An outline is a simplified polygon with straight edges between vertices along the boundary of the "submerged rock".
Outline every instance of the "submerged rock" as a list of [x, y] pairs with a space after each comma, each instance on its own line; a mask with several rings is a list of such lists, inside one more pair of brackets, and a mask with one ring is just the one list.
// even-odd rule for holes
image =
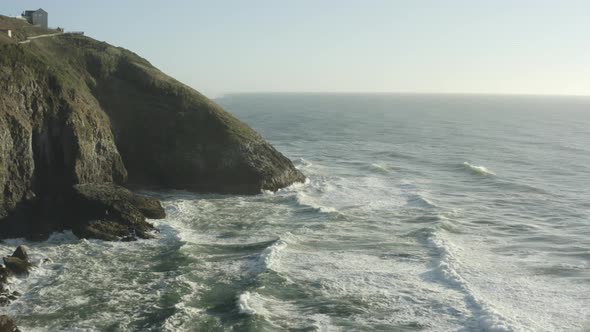
[[17, 326], [16, 321], [12, 318], [8, 316], [4, 315], [0, 315], [0, 332], [18, 332], [20, 331]]
[[70, 225], [76, 235], [85, 238], [94, 238], [106, 240], [118, 240], [130, 237], [148, 238], [152, 236], [148, 233], [153, 229], [153, 225], [146, 221], [146, 216], [153, 219], [165, 217], [165, 212], [159, 201], [153, 198], [135, 194], [123, 187], [111, 184], [84, 184], [74, 186], [71, 197]]

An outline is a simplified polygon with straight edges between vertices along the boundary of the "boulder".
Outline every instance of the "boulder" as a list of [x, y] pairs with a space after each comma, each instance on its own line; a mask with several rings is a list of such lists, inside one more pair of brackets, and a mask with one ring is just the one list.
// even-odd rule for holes
[[0, 332], [17, 332], [21, 331], [18, 328], [14, 319], [8, 316], [4, 315], [0, 315]]
[[4, 257], [3, 259], [5, 267], [13, 273], [17, 275], [28, 275], [30, 268], [31, 270], [32, 264], [27, 261], [21, 259], [16, 257]]
[[165, 213], [159, 201], [154, 198], [138, 195], [120, 186], [112, 184], [81, 184], [73, 187], [71, 198], [72, 205], [70, 209], [70, 225], [76, 235], [86, 238], [94, 238], [106, 240], [118, 240], [130, 237], [149, 238], [154, 226], [145, 220], [147, 216], [153, 219], [165, 217]]
[[[0, 266], [0, 306], [4, 306], [9, 304], [21, 295], [18, 291], [11, 291], [8, 282], [9, 277], [15, 275], [24, 276], [28, 276], [29, 271], [33, 265], [29, 261], [28, 252], [27, 254], [28, 248], [25, 246], [19, 246], [15, 251], [13, 255], [8, 257], [4, 257], [3, 260], [5, 266]], [[0, 327], [0, 332], [3, 331]]]
[[19, 246], [18, 246], [14, 253], [13, 252], [12, 257], [16, 257], [21, 259], [25, 261], [29, 261], [28, 251], [28, 247], [24, 246], [25, 245], [21, 245]]

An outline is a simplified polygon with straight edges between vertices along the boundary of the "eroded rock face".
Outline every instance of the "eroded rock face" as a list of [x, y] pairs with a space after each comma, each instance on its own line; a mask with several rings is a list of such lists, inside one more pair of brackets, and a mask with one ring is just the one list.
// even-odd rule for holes
[[107, 182], [124, 183], [127, 173], [114, 141], [107, 115], [101, 111], [95, 100], [84, 98], [80, 92], [65, 93], [63, 84], [53, 71], [46, 66], [41, 69], [42, 61], [27, 53], [27, 49], [12, 45], [7, 48], [0, 45], [0, 188], [4, 194], [0, 204], [0, 238], [24, 236], [38, 233], [41, 237], [49, 232], [61, 228], [60, 217], [52, 211], [64, 204], [64, 195], [73, 184], [88, 182]]
[[111, 184], [81, 184], [73, 187], [71, 198], [72, 203], [69, 221], [69, 225], [76, 235], [85, 238], [96, 238], [106, 240], [117, 240], [133, 238], [149, 238], [153, 227], [150, 223], [146, 221], [146, 216], [155, 219], [165, 218], [165, 212], [158, 200], [153, 198], [137, 195], [122, 187]]
[[275, 191], [296, 182], [301, 182], [306, 179], [293, 165], [291, 161], [275, 149], [251, 128], [196, 91], [165, 75], [141, 58], [123, 55], [116, 60], [118, 64], [112, 71], [96, 80], [96, 85], [91, 89], [101, 106], [111, 119], [116, 142], [129, 172], [129, 182], [141, 186], [192, 190], [202, 192], [256, 194], [264, 190]]
[[117, 217], [88, 220], [82, 229], [59, 211], [72, 206], [71, 186], [86, 184], [129, 184], [141, 188], [182, 189], [204, 192], [255, 194], [265, 190], [275, 190], [303, 180], [303, 176], [286, 157], [277, 151], [256, 132], [199, 93], [164, 74], [136, 54], [83, 36], [63, 35], [59, 37], [39, 39], [26, 45], [0, 44], [0, 189], [4, 194], [0, 202], [0, 238], [26, 236], [42, 239], [50, 232], [76, 226], [78, 234], [109, 239], [118, 238], [128, 232], [129, 227], [141, 237], [149, 227], [140, 220], [145, 217], [154, 218], [163, 217], [163, 211], [156, 208], [154, 201], [138, 199], [133, 203], [112, 203], [109, 208]]

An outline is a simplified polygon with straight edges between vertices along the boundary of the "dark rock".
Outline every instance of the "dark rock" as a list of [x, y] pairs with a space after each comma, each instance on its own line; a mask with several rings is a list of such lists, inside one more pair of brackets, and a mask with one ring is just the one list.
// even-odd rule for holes
[[87, 238], [94, 238], [113, 241], [129, 237], [151, 238], [150, 231], [154, 228], [146, 219], [146, 214], [152, 217], [166, 217], [158, 200], [149, 197], [139, 196], [124, 188], [113, 184], [84, 184], [74, 186], [71, 199], [72, 203], [70, 221], [71, 227], [76, 235]]
[[25, 261], [29, 261], [28, 251], [28, 247], [24, 246], [25, 245], [21, 245], [19, 246], [18, 246], [14, 253], [13, 252], [12, 257], [16, 257], [21, 259]]
[[[30, 270], [33, 265], [29, 262], [28, 249], [26, 246], [20, 245], [15, 251], [12, 256], [6, 257], [3, 258], [4, 266], [0, 266], [0, 306], [4, 306], [10, 304], [10, 302], [15, 300], [22, 294], [17, 291], [11, 291], [8, 285], [8, 281], [9, 277], [15, 275], [24, 276], [28, 276]], [[0, 327], [0, 332], [3, 331]]]
[[7, 283], [8, 279], [12, 274], [12, 271], [7, 268], [3, 266], [0, 266], [0, 290], [2, 290], [4, 289], [4, 285]]
[[37, 231], [28, 232], [25, 236], [27, 240], [38, 242], [45, 241], [48, 239], [53, 231], [59, 230], [58, 228], [56, 229], [52, 229], [42, 233]]
[[130, 242], [137, 241], [137, 238], [133, 236], [128, 236], [123, 238], [119, 241], [126, 242]]
[[21, 259], [16, 257], [4, 257], [3, 259], [5, 267], [8, 269], [12, 272], [17, 275], [28, 275], [30, 268], [31, 270], [32, 264], [27, 261]]
[[[291, 161], [276, 150], [257, 133], [248, 126], [199, 93], [167, 76], [142, 59], [124, 55], [118, 62], [118, 66], [108, 75], [100, 77], [92, 91], [101, 106], [111, 119], [116, 143], [129, 173], [129, 182], [135, 185], [209, 192], [257, 194], [264, 190], [276, 190], [296, 182], [302, 182], [306, 178], [293, 165]], [[132, 110], [141, 110], [141, 119]]]
[[166, 217], [166, 213], [159, 200], [149, 197], [137, 195], [134, 195], [132, 204], [141, 211], [140, 212], [147, 218], [152, 219], [163, 219]]
[[18, 328], [14, 319], [8, 316], [4, 315], [0, 315], [0, 332], [17, 332], [21, 331]]

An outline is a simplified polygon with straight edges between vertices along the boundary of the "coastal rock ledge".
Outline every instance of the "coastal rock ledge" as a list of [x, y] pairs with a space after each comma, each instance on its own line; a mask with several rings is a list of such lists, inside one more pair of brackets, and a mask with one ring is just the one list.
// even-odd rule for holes
[[[141, 189], [175, 189], [215, 193], [256, 194], [264, 190], [275, 191], [296, 182], [304, 182], [304, 177], [291, 162], [248, 126], [196, 91], [166, 75], [134, 53], [84, 36], [63, 34], [19, 44], [12, 40], [0, 39], [0, 185], [3, 195], [0, 205], [0, 238], [16, 237], [42, 238], [54, 230], [72, 229], [82, 236], [116, 239], [127, 238], [130, 229], [135, 236], [144, 237], [150, 227], [139, 219], [161, 217], [160, 212], [152, 216], [131, 201], [140, 204], [130, 196], [111, 207], [109, 218], [101, 215], [91, 223], [87, 215], [77, 220], [72, 220], [72, 208], [83, 197], [88, 198], [106, 188], [97, 186], [108, 184]], [[110, 187], [110, 194], [122, 195], [121, 187]], [[99, 206], [107, 202], [101, 198], [88, 205]], [[0, 17], [4, 24], [10, 26], [12, 18]]]

